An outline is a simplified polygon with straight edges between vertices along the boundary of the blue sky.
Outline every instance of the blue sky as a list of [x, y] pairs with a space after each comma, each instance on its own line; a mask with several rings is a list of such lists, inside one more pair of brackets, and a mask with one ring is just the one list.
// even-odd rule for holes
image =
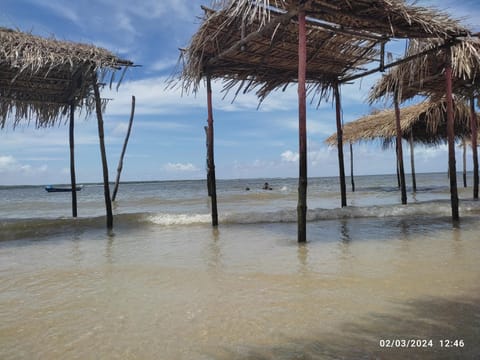
[[[122, 181], [205, 178], [205, 153], [206, 97], [202, 88], [197, 95], [181, 96], [180, 90], [167, 90], [165, 81], [171, 75], [178, 57], [178, 48], [187, 46], [190, 38], [199, 26], [200, 5], [210, 5], [210, 0], [2, 0], [0, 11], [0, 26], [13, 28], [43, 36], [92, 44], [104, 47], [143, 66], [129, 70], [118, 92], [106, 89], [101, 95], [112, 99], [105, 115], [106, 142], [111, 180], [115, 178], [117, 165], [129, 119], [131, 95], [136, 96], [136, 114], [122, 174]], [[271, 94], [257, 111], [258, 102], [253, 94], [239, 96], [232, 104], [232, 95], [222, 99], [221, 84], [214, 83], [215, 154], [217, 178], [294, 177], [298, 176], [298, 144], [296, 87], [292, 86], [285, 91]], [[69, 183], [68, 126], [63, 124], [54, 128], [37, 130], [32, 126], [23, 125], [14, 130], [9, 127], [0, 132], [0, 185]], [[338, 174], [337, 152], [324, 144], [325, 138], [335, 132], [335, 114], [332, 102], [325, 102], [318, 109], [314, 105], [308, 108], [308, 142], [309, 176], [334, 176]], [[102, 175], [95, 117], [85, 119], [80, 113], [76, 123], [76, 169], [78, 182], [100, 182]], [[360, 174], [394, 173], [394, 151], [382, 151], [378, 144], [355, 145], [355, 173]], [[368, 90], [380, 75], [376, 74], [341, 88], [344, 122], [348, 122], [369, 113], [372, 109], [364, 103]], [[475, 0], [454, 1], [450, 0], [429, 1], [423, 0], [418, 3], [446, 10], [456, 17], [461, 17], [474, 31], [480, 31], [480, 4]], [[431, 148], [417, 146], [415, 150], [417, 171], [447, 171], [447, 147]], [[404, 45], [396, 42], [390, 49], [395, 57], [400, 56]], [[349, 166], [349, 150], [345, 148], [346, 165]], [[457, 154], [457, 169], [460, 165], [460, 149]], [[409, 161], [405, 166], [409, 172]]]

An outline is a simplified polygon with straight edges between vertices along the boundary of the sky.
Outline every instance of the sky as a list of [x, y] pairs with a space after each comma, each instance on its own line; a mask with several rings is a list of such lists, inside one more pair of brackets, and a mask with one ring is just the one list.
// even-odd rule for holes
[[[90, 44], [103, 47], [141, 66], [129, 69], [119, 89], [103, 89], [102, 96], [111, 99], [104, 116], [110, 180], [114, 179], [129, 120], [132, 94], [136, 99], [135, 117], [122, 171], [122, 181], [136, 181], [202, 179], [206, 176], [206, 153], [204, 128], [207, 119], [206, 96], [203, 85], [197, 94], [182, 94], [181, 89], [167, 89], [167, 81], [176, 67], [180, 48], [188, 46], [191, 37], [198, 28], [202, 14], [201, 5], [211, 5], [210, 0], [2, 0], [0, 11], [0, 26], [21, 30], [41, 36]], [[298, 177], [298, 113], [296, 87], [291, 85], [285, 92], [274, 92], [259, 106], [254, 94], [239, 95], [234, 101], [232, 94], [222, 94], [220, 81], [213, 83], [215, 133], [215, 154], [217, 179]], [[37, 185], [69, 182], [68, 123], [62, 123], [53, 128], [37, 129], [25, 123], [14, 130], [10, 125], [0, 131], [0, 185]], [[307, 107], [308, 176], [338, 176], [337, 150], [327, 146], [323, 141], [336, 131], [334, 104], [325, 100], [318, 107], [316, 101]], [[76, 114], [75, 148], [77, 183], [103, 181], [96, 118]], [[354, 145], [354, 172], [359, 175], [395, 173], [394, 151], [383, 151], [378, 143]], [[365, 102], [369, 90], [381, 74], [375, 74], [342, 87], [343, 122], [347, 123], [370, 113], [373, 109]], [[480, 2], [476, 0], [422, 0], [417, 3], [445, 10], [475, 31], [480, 31]], [[447, 146], [434, 147], [415, 146], [416, 172], [447, 171]], [[395, 58], [401, 56], [405, 45], [395, 41], [388, 49]], [[408, 146], [404, 146], [406, 172], [410, 171]], [[345, 147], [345, 161], [348, 170], [350, 153]], [[461, 152], [457, 150], [457, 170], [460, 166]], [[372, 105], [376, 110], [385, 106], [381, 103]]]

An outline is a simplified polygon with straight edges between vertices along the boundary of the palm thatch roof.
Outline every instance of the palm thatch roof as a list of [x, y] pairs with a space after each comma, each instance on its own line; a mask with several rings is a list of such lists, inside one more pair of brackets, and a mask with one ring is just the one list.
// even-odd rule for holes
[[201, 25], [187, 49], [183, 50], [183, 65], [180, 76], [183, 89], [197, 91], [201, 79], [207, 74], [213, 78], [227, 79], [223, 89], [227, 91], [237, 86], [237, 92], [257, 90], [257, 94], [262, 100], [270, 91], [297, 81], [297, 70], [298, 29], [296, 18], [300, 7], [305, 10], [307, 17], [307, 77], [310, 91], [323, 95], [333, 83], [365, 70], [365, 64], [380, 60], [381, 46], [391, 38], [447, 38], [466, 35], [468, 31], [444, 13], [421, 7], [408, 5], [402, 0], [306, 0], [302, 1], [284, 0], [224, 0], [215, 2], [214, 10], [207, 9]]
[[438, 47], [440, 43], [439, 40], [431, 39], [427, 41], [423, 40], [411, 40], [406, 55], [407, 56], [431, 49], [436, 49], [408, 63], [403, 64], [391, 70], [378, 81], [372, 89], [369, 95], [369, 101], [373, 102], [380, 99], [388, 99], [398, 90], [399, 100], [403, 101], [412, 98], [417, 95], [423, 95], [438, 98], [442, 97], [445, 92], [445, 81], [444, 70], [447, 59], [447, 54], [451, 56], [453, 83], [453, 93], [468, 97], [480, 94], [480, 39], [472, 36], [453, 42], [451, 46]]
[[4, 128], [8, 119], [12, 119], [14, 127], [23, 119], [34, 122], [37, 127], [51, 126], [67, 114], [71, 104], [82, 108], [88, 113], [95, 108], [95, 102], [91, 95], [93, 92], [92, 85], [97, 78], [101, 81], [110, 75], [112, 80], [115, 72], [133, 65], [130, 61], [121, 59], [105, 49], [89, 45], [57, 40], [53, 38], [44, 38], [27, 33], [0, 27], [0, 127]]
[[[426, 144], [435, 145], [446, 142], [447, 136], [447, 128], [446, 103], [445, 98], [435, 102], [427, 100], [415, 105], [402, 108], [400, 113], [401, 119], [401, 133], [403, 138], [408, 140], [412, 134], [414, 142]], [[355, 121], [346, 124], [343, 128], [343, 138], [344, 142], [358, 142], [379, 140], [383, 142], [384, 147], [390, 145], [396, 137], [396, 121], [395, 112], [392, 108], [372, 114], [363, 117]], [[458, 97], [454, 103], [454, 121], [455, 133], [458, 139], [466, 138], [471, 136], [470, 121], [471, 117], [470, 107]], [[337, 144], [337, 134], [335, 133], [326, 139], [326, 143], [333, 146]]]

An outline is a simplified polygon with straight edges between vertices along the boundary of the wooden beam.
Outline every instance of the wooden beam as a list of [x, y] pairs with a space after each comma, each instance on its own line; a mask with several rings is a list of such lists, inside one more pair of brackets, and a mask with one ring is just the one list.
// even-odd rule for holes
[[72, 217], [77, 218], [77, 203], [76, 180], [75, 167], [74, 144], [74, 117], [75, 105], [73, 100], [70, 105], [70, 114], [69, 135], [70, 157], [70, 169], [71, 181], [72, 203]]
[[351, 180], [351, 184], [352, 192], [355, 192], [355, 188], [354, 173], [354, 162], [353, 149], [353, 145], [351, 141], [350, 143], [350, 168]]
[[354, 36], [360, 39], [364, 39], [371, 40], [379, 42], [385, 41], [387, 38], [383, 36], [364, 31], [350, 29], [344, 27], [340, 25], [335, 25], [329, 24], [312, 17], [307, 17], [307, 21], [314, 26], [320, 27], [335, 33], [352, 36]]
[[339, 85], [340, 84], [336, 83], [333, 88], [335, 100], [336, 108], [336, 116], [337, 138], [337, 147], [338, 151], [339, 171], [340, 182], [341, 198], [341, 207], [347, 207], [346, 188], [346, 184], [344, 163], [343, 144], [343, 131], [341, 115], [341, 109], [340, 96]]
[[456, 171], [455, 147], [454, 120], [452, 88], [452, 73], [451, 56], [450, 51], [447, 51], [447, 62], [445, 68], [446, 91], [447, 113], [447, 134], [448, 140], [449, 168], [450, 190], [451, 199], [452, 219], [454, 221], [459, 221], [459, 206]]
[[299, 175], [298, 198], [297, 212], [298, 230], [298, 243], [304, 243], [307, 241], [306, 236], [306, 224], [307, 202], [307, 149], [306, 126], [306, 65], [307, 59], [306, 36], [306, 29], [305, 12], [302, 8], [298, 14], [299, 43], [298, 44], [298, 92], [299, 114]]
[[467, 146], [465, 138], [463, 138], [462, 141], [462, 151], [463, 169], [463, 185], [465, 189], [467, 186], [467, 176], [466, 163], [467, 159], [466, 154], [467, 150]]
[[411, 167], [412, 185], [412, 189], [415, 194], [417, 190], [416, 181], [415, 163], [414, 156], [414, 146], [413, 135], [413, 131], [410, 131], [410, 136], [409, 140], [410, 146], [410, 157]]
[[382, 66], [380, 66], [370, 70], [364, 72], [340, 79], [340, 82], [343, 83], [349, 82], [357, 79], [377, 72], [382, 71], [401, 64], [415, 59], [416, 58], [447, 48], [455, 44], [459, 40], [455, 39], [446, 43], [421, 52], [413, 55], [411, 55], [401, 59]]
[[97, 119], [98, 131], [99, 137], [99, 141], [102, 163], [103, 174], [104, 192], [105, 203], [106, 209], [106, 219], [107, 229], [111, 230], [113, 227], [113, 216], [109, 185], [108, 166], [105, 147], [104, 137], [104, 133], [103, 118], [101, 101], [98, 83], [97, 81], [96, 73], [93, 77], [93, 85], [95, 100]]
[[218, 213], [217, 206], [216, 183], [215, 171], [214, 152], [214, 128], [212, 96], [211, 82], [211, 78], [207, 74], [207, 95], [208, 117], [207, 137], [208, 145], [207, 155], [208, 167], [208, 173], [207, 180], [210, 182], [209, 187], [211, 200], [211, 204], [212, 226], [218, 226]]
[[479, 165], [478, 156], [477, 139], [478, 133], [477, 118], [475, 110], [474, 98], [473, 95], [470, 99], [471, 121], [471, 131], [472, 135], [471, 138], [471, 142], [473, 162], [473, 198], [478, 200], [479, 196]]
[[405, 178], [404, 163], [403, 158], [402, 135], [401, 128], [400, 109], [399, 104], [398, 93], [396, 92], [394, 96], [394, 101], [396, 121], [396, 132], [397, 158], [399, 174], [401, 193], [401, 200], [403, 205], [407, 205], [407, 199]]

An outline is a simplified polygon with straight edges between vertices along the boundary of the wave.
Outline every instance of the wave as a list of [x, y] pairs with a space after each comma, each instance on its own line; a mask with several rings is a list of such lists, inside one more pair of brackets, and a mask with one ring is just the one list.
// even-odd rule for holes
[[[33, 239], [58, 236], [65, 234], [76, 234], [92, 230], [101, 231], [105, 229], [105, 217], [100, 215], [95, 217], [61, 218], [9, 219], [0, 221], [0, 241], [20, 239]], [[316, 221], [365, 218], [408, 217], [451, 217], [450, 200], [440, 200], [406, 205], [390, 205], [361, 207], [349, 206], [344, 208], [330, 209], [309, 209], [307, 213], [307, 221]], [[114, 215], [114, 230], [120, 231], [129, 230], [145, 226], [158, 226], [167, 227], [176, 226], [207, 225], [211, 223], [211, 214], [151, 213], [140, 212], [142, 213], [129, 213]], [[258, 211], [219, 213], [219, 224], [249, 224], [272, 223], [295, 223], [297, 219], [297, 211], [293, 208], [267, 212]], [[462, 200], [459, 208], [461, 217], [476, 216], [480, 215], [480, 202]]]
[[[105, 216], [95, 216], [93, 217], [83, 217], [73, 218], [69, 217], [49, 218], [28, 218], [6, 219], [0, 220], [0, 241], [23, 239], [30, 239], [34, 240], [40, 238], [60, 236], [64, 234], [77, 234], [92, 230], [101, 230], [106, 228], [106, 220]], [[146, 222], [146, 213], [137, 213], [135, 214], [121, 214], [114, 216], [114, 227], [123, 228], [132, 228]]]
[[[342, 208], [332, 209], [311, 209], [307, 211], [307, 221], [314, 221], [344, 219], [365, 218], [379, 218], [405, 216], [451, 216], [451, 208], [450, 201], [446, 200], [411, 204], [407, 205], [391, 205], [360, 207], [350, 206]], [[268, 212], [261, 212], [257, 211], [219, 214], [219, 223], [230, 224], [286, 223], [293, 223], [297, 221], [297, 209], [283, 209], [278, 211]], [[211, 214], [180, 214], [156, 213], [148, 216], [148, 221], [154, 224], [164, 226], [179, 225], [207, 224], [211, 222]], [[459, 208], [460, 214], [464, 216], [480, 214], [480, 202], [476, 201], [462, 201]]]

